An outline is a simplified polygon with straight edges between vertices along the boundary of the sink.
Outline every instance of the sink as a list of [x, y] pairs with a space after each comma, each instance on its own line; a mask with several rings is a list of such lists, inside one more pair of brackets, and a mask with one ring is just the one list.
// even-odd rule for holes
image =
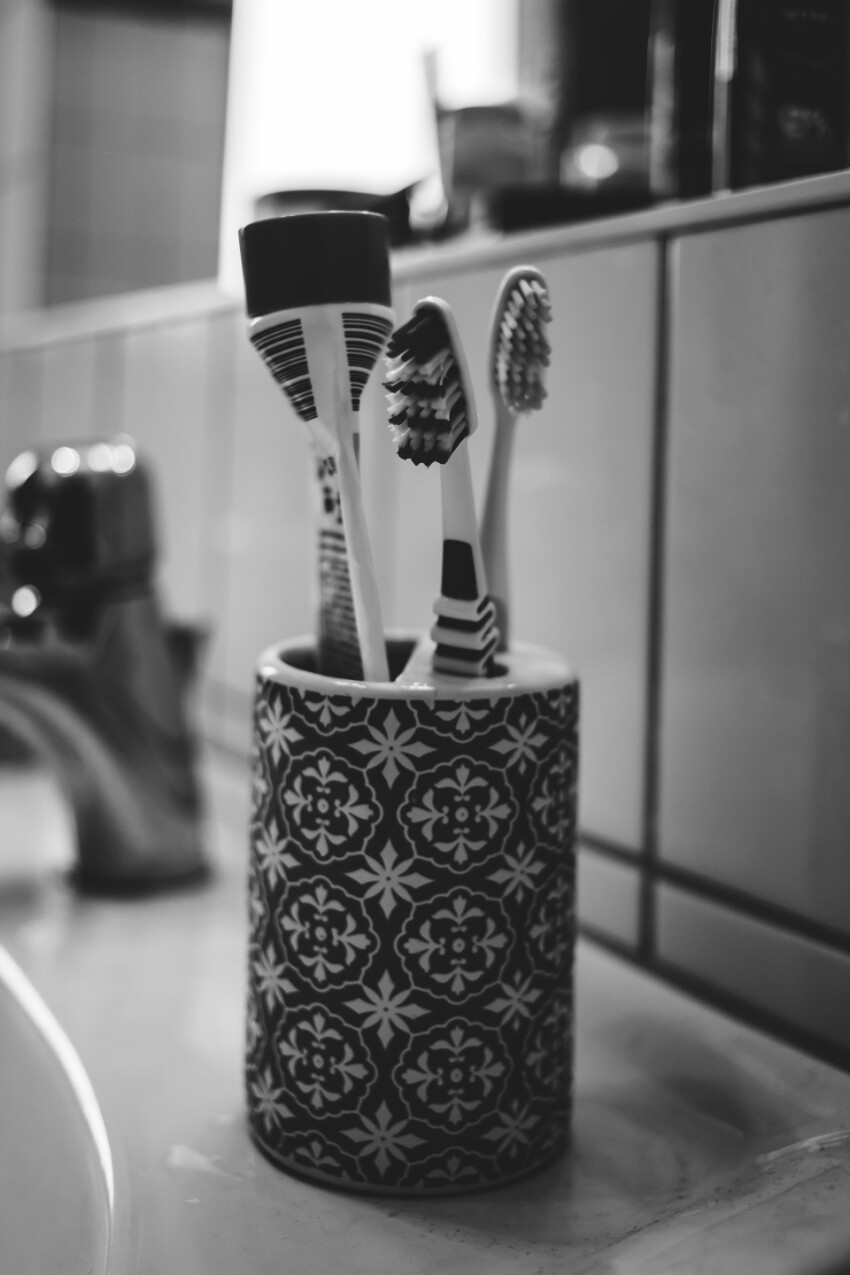
[[12, 957], [0, 946], [0, 1269], [20, 1275], [96, 1275], [115, 1270], [115, 1177], [112, 1150], [98, 1102], [79, 1057], [59, 1023]]

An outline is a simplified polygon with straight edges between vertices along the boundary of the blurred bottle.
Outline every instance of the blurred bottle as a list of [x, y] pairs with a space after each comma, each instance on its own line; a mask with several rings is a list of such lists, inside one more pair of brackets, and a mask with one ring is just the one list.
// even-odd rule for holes
[[573, 13], [573, 31], [578, 53], [575, 72], [574, 116], [570, 137], [562, 159], [561, 178], [566, 184], [579, 185], [583, 179], [596, 181], [597, 187], [643, 189], [651, 200], [688, 198], [708, 194], [711, 189], [715, 36], [718, 0], [578, 0]]
[[709, 194], [712, 184], [713, 92], [717, 14], [717, 0], [653, 0], [649, 22], [647, 70], [648, 163], [650, 188], [657, 198], [688, 198]]
[[580, 56], [586, 56], [579, 46], [578, 18], [579, 0], [522, 0], [517, 6], [518, 32], [517, 50], [518, 70], [518, 97], [525, 117], [529, 122], [537, 139], [535, 161], [540, 181], [558, 184], [561, 154], [571, 127], [576, 108], [577, 65]]
[[742, 187], [797, 178], [843, 168], [848, 163], [848, 35], [850, 31], [847, 0], [720, 0], [714, 183], [716, 189]]
[[616, 200], [650, 202], [646, 100], [649, 15], [652, 0], [573, 0], [568, 7], [570, 20], [561, 33], [571, 58], [566, 109], [562, 111], [559, 181], [565, 189], [616, 205]]

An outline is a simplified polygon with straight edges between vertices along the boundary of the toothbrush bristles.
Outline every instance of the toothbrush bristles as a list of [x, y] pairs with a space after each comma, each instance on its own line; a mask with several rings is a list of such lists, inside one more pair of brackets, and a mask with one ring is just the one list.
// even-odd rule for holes
[[389, 405], [389, 425], [399, 456], [419, 464], [445, 463], [470, 430], [470, 408], [448, 325], [442, 312], [436, 305], [423, 302], [417, 306], [412, 318], [394, 332], [387, 347], [387, 379], [383, 382]]
[[518, 278], [508, 290], [502, 306], [493, 353], [493, 374], [495, 387], [505, 406], [519, 414], [540, 408], [546, 396], [545, 370], [550, 364], [551, 349], [547, 337], [547, 329], [552, 317], [548, 292], [543, 277], [529, 273]]

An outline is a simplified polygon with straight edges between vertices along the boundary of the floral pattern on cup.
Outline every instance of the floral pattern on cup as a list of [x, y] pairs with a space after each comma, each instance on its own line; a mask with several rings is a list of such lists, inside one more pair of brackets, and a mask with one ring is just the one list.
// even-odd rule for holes
[[363, 838], [376, 821], [378, 811], [369, 782], [359, 773], [328, 750], [323, 749], [305, 757], [302, 764], [294, 760], [282, 793], [283, 804], [288, 808], [294, 835], [311, 847], [318, 858], [326, 861], [338, 847], [343, 847], [353, 839]]
[[419, 983], [426, 985], [430, 993], [457, 1002], [463, 1001], [483, 983], [491, 982], [494, 973], [502, 967], [512, 940], [509, 925], [496, 900], [486, 899], [467, 890], [457, 890], [453, 894], [432, 900], [427, 914], [415, 911], [402, 933], [400, 945], [406, 970]]
[[329, 1183], [370, 1190], [449, 1193], [505, 1182], [538, 1168], [564, 1147], [568, 1135], [572, 1062], [572, 955], [574, 935], [574, 831], [578, 756], [577, 683], [568, 677], [551, 689], [465, 698], [370, 694], [369, 688], [306, 690], [259, 673], [255, 695], [252, 822], [248, 904], [250, 930], [245, 1094], [252, 1134], [267, 1156], [290, 1171]]
[[287, 896], [287, 906], [279, 921], [291, 968], [307, 983], [319, 990], [345, 982], [360, 981], [377, 943], [368, 921], [354, 905], [348, 894], [322, 877], [294, 886]]
[[308, 1107], [311, 1113], [320, 1114], [341, 1105], [353, 1105], [367, 1092], [375, 1070], [368, 1054], [349, 1033], [347, 1025], [328, 1013], [322, 1005], [314, 1005], [290, 1022], [284, 1020], [276, 1042], [282, 1075], [286, 1081], [286, 1092], [296, 1102]]
[[426, 1122], [435, 1121], [440, 1128], [447, 1126], [459, 1129], [473, 1120], [484, 1104], [492, 1100], [506, 1077], [507, 1065], [502, 1055], [501, 1043], [496, 1033], [472, 1027], [462, 1019], [453, 1019], [434, 1028], [408, 1048], [397, 1071], [398, 1082], [405, 1092], [411, 1110]]
[[400, 810], [400, 817], [408, 839], [415, 848], [425, 855], [444, 856], [447, 862], [460, 870], [485, 855], [498, 853], [516, 814], [516, 807], [509, 787], [491, 766], [478, 765], [462, 756], [440, 764], [415, 779]]

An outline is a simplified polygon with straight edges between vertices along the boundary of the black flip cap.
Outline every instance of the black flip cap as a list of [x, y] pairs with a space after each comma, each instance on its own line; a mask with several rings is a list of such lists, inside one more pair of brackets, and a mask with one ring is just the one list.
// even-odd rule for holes
[[248, 316], [253, 318], [278, 311], [312, 305], [332, 303], [370, 303], [391, 306], [388, 224], [383, 215], [362, 211], [322, 211], [257, 220], [240, 229], [239, 234]]

